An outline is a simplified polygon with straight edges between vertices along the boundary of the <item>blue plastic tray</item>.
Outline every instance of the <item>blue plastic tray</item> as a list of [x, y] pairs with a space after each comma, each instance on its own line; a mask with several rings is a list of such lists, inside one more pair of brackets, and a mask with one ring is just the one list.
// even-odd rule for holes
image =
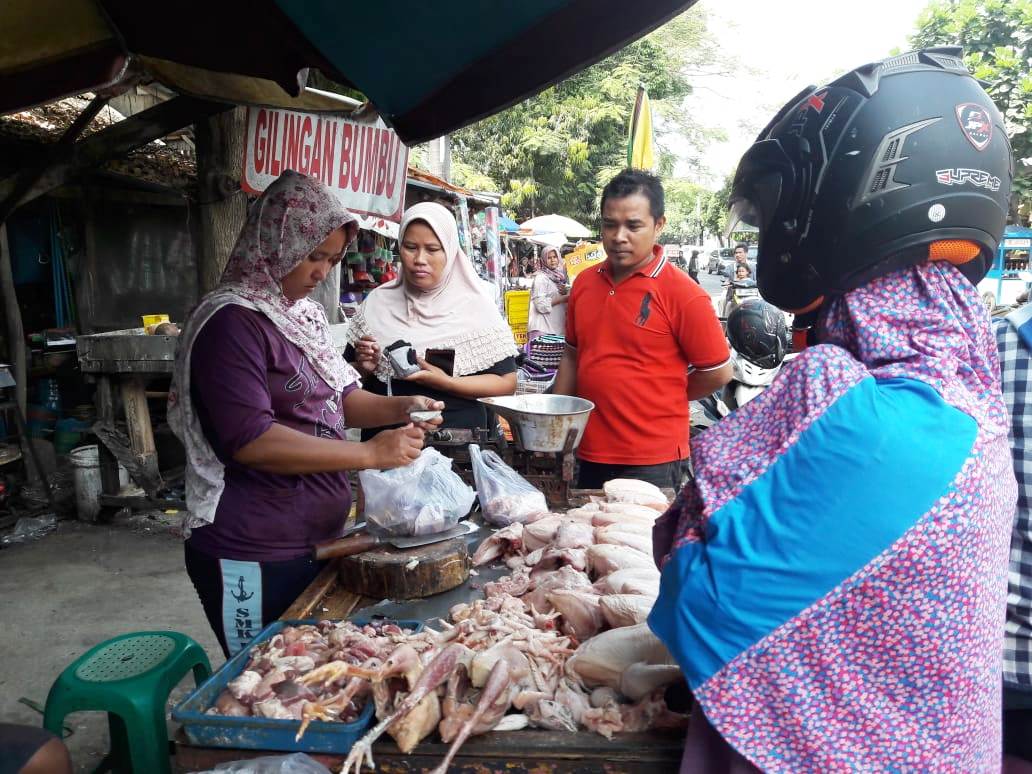
[[[205, 714], [231, 680], [241, 674], [251, 657], [251, 651], [289, 625], [316, 624], [318, 620], [274, 621], [260, 631], [249, 645], [234, 656], [172, 711], [172, 719], [180, 725], [191, 744], [209, 747], [301, 752], [346, 753], [372, 723], [375, 705], [370, 699], [355, 721], [349, 723], [313, 721], [300, 741], [294, 741], [300, 721], [257, 717], [234, 717]], [[423, 627], [423, 622], [385, 619], [404, 628], [420, 632]], [[367, 617], [356, 617], [352, 622], [360, 626], [375, 620]]]

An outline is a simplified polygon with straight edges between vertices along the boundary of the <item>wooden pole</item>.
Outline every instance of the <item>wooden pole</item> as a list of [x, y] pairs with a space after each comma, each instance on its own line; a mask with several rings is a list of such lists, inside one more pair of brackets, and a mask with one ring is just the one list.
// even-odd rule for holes
[[[3, 301], [4, 314], [8, 344], [8, 356], [14, 369], [16, 400], [22, 416], [26, 416], [27, 404], [27, 356], [22, 318], [14, 286], [12, 260], [8, 242], [6, 224], [0, 222], [0, 297]], [[27, 444], [29, 439], [22, 439]]]
[[244, 139], [246, 128], [246, 109], [237, 108], [211, 117], [194, 125], [199, 184], [200, 242], [198, 253], [198, 277], [200, 294], [204, 294], [216, 287], [245, 220], [247, 212], [247, 199], [240, 189], [240, 179], [242, 172]]

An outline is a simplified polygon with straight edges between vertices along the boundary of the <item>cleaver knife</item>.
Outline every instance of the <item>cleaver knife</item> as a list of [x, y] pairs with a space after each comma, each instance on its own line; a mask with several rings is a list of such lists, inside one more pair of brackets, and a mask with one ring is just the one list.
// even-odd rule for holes
[[366, 533], [337, 539], [318, 544], [313, 548], [313, 555], [316, 560], [322, 560], [355, 555], [379, 546], [387, 545], [400, 549], [407, 549], [441, 542], [465, 536], [477, 530], [479, 526], [469, 521], [464, 521], [447, 530], [436, 534], [407, 537], [376, 536]]

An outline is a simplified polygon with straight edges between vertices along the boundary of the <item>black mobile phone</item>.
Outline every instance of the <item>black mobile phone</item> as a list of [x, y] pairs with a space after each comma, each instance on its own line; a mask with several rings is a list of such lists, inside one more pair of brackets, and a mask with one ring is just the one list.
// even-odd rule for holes
[[441, 369], [450, 376], [454, 373], [455, 349], [427, 349], [425, 355], [425, 359], [428, 363]]

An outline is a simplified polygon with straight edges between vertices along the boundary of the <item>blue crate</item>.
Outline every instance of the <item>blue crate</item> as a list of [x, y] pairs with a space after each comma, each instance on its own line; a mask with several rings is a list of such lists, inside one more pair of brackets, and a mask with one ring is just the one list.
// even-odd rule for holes
[[[208, 747], [296, 752], [346, 753], [372, 724], [375, 704], [370, 700], [355, 721], [349, 723], [313, 721], [300, 741], [294, 741], [300, 721], [257, 717], [233, 717], [205, 714], [231, 680], [240, 675], [249, 661], [254, 648], [273, 637], [288, 625], [317, 624], [317, 620], [274, 621], [262, 630], [247, 647], [235, 655], [173, 710], [172, 719], [180, 725], [191, 744]], [[422, 631], [422, 622], [405, 620], [391, 621], [406, 629]], [[352, 622], [360, 626], [372, 622], [370, 617], [356, 617]]]

